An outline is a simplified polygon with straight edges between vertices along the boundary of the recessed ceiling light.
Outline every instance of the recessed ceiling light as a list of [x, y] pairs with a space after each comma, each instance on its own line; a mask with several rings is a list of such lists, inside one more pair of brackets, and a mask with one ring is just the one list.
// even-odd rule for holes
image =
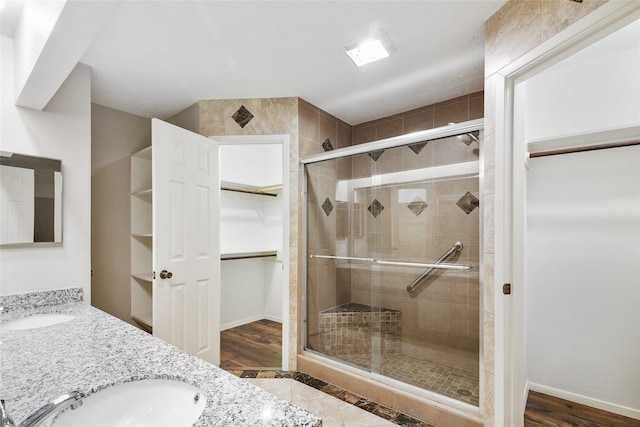
[[392, 51], [392, 45], [385, 33], [378, 31], [374, 36], [363, 42], [357, 45], [346, 47], [346, 53], [354, 62], [358, 67], [388, 57]]
[[380, 40], [368, 40], [355, 47], [354, 47], [345, 51], [358, 67], [378, 60], [389, 56], [389, 54]]

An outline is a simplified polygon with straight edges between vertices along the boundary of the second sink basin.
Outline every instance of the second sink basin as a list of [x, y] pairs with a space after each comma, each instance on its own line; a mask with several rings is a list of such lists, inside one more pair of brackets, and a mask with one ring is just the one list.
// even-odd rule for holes
[[125, 383], [109, 387], [85, 398], [82, 406], [75, 410], [67, 410], [59, 415], [53, 426], [58, 427], [173, 427], [188, 427], [193, 425], [202, 413], [206, 405], [206, 398], [196, 387], [177, 380], [150, 379]]
[[35, 315], [29, 316], [19, 319], [3, 322], [0, 325], [0, 330], [20, 330], [37, 328], [55, 325], [61, 323], [74, 319], [74, 316], [63, 314], [37, 314]]

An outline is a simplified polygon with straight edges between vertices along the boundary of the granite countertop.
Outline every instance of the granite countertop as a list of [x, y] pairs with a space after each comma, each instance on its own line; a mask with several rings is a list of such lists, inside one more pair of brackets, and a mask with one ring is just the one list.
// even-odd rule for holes
[[80, 390], [88, 395], [114, 384], [150, 378], [177, 379], [196, 386], [207, 396], [207, 406], [194, 426], [321, 426], [321, 419], [255, 386], [95, 308], [78, 302], [32, 308], [14, 309], [0, 316], [3, 321], [41, 313], [62, 313], [76, 316], [72, 321], [40, 328], [14, 331], [0, 329], [0, 398], [4, 399], [9, 413], [17, 423], [53, 398], [72, 390]]

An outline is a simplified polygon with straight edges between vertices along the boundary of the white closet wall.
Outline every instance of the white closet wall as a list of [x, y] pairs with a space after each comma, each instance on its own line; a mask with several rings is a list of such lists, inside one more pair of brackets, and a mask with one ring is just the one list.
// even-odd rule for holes
[[[272, 195], [222, 190], [220, 201], [220, 238], [222, 259], [221, 266], [221, 329], [223, 330], [261, 319], [282, 322], [283, 242], [283, 206], [281, 189], [268, 190], [282, 185], [282, 146], [278, 144], [220, 145], [221, 177], [223, 187], [240, 189], [244, 191], [263, 191]], [[267, 257], [254, 257], [266, 253], [275, 254]]]
[[640, 283], [640, 161], [640, 145], [531, 159], [528, 178], [527, 287], [526, 297], [527, 315], [527, 372], [534, 389], [552, 394], [567, 393], [564, 397], [581, 396], [629, 409], [624, 415], [640, 414]]
[[582, 135], [594, 132], [631, 127], [640, 125], [640, 109], [638, 105], [640, 98], [640, 21], [637, 21], [558, 63], [526, 81], [525, 125], [526, 137], [529, 142], [577, 134]]
[[264, 210], [265, 226], [264, 231], [267, 241], [280, 243], [277, 249], [279, 253], [278, 258], [266, 258], [263, 260], [264, 264], [265, 290], [264, 298], [265, 304], [265, 310], [264, 314], [266, 319], [282, 322], [283, 304], [283, 284], [285, 283], [282, 252], [283, 234], [283, 208], [281, 191], [277, 191], [278, 198], [265, 198], [264, 203]]
[[[277, 250], [281, 248], [281, 209], [279, 205], [280, 198], [264, 195], [250, 194], [228, 191], [221, 191], [220, 202], [220, 219], [221, 223], [220, 236], [221, 250], [222, 254], [251, 252], [263, 250]], [[267, 211], [271, 214], [271, 218], [267, 218]]]

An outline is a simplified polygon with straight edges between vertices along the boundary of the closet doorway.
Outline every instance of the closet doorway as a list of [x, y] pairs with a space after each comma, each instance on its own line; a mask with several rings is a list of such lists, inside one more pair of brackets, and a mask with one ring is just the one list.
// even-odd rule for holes
[[640, 357], [640, 321], [638, 284], [640, 249], [635, 243], [640, 237], [640, 89], [637, 77], [640, 72], [640, 5], [636, 2], [623, 7], [613, 4], [590, 17], [599, 24], [585, 27], [586, 21], [580, 21], [540, 51], [497, 73], [508, 77], [504, 83], [497, 79], [491, 85], [503, 89], [502, 98], [512, 97], [505, 112], [506, 123], [496, 123], [496, 129], [511, 129], [505, 140], [496, 139], [496, 147], [504, 147], [509, 194], [505, 194], [504, 239], [495, 238], [506, 244], [505, 266], [494, 269], [515, 285], [509, 301], [496, 299], [496, 333], [500, 331], [498, 313], [506, 323], [510, 342], [504, 354], [512, 356], [510, 372], [516, 410], [511, 425], [523, 425], [524, 404], [530, 391], [567, 401], [640, 420], [640, 369], [637, 361]]
[[219, 144], [220, 178], [220, 247], [221, 251], [220, 288], [220, 367], [227, 370], [270, 369], [288, 369], [288, 353], [289, 247], [288, 243], [289, 205], [288, 171], [289, 151], [289, 135], [271, 135], [267, 136], [212, 136]]

